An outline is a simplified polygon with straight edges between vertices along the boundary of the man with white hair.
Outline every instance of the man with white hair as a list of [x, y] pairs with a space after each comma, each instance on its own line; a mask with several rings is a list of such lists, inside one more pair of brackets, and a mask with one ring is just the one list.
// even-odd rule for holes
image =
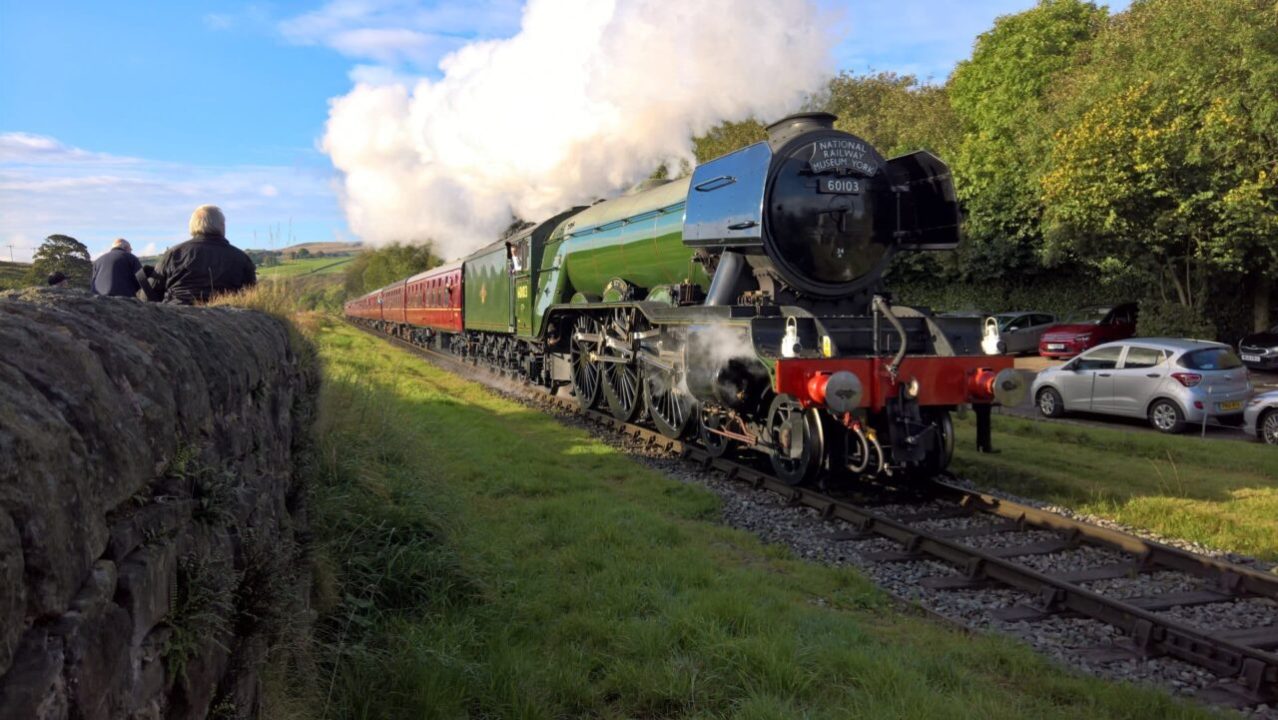
[[111, 249], [92, 263], [91, 290], [94, 294], [119, 297], [135, 297], [140, 287], [136, 274], [142, 268], [138, 258], [132, 254], [130, 243], [121, 237], [113, 242]]
[[204, 303], [218, 295], [234, 292], [256, 283], [255, 265], [246, 253], [231, 245], [226, 237], [224, 216], [219, 207], [204, 205], [196, 209], [190, 218], [189, 227], [191, 239], [169, 249], [154, 270], [158, 286], [163, 288], [164, 302], [180, 304]]

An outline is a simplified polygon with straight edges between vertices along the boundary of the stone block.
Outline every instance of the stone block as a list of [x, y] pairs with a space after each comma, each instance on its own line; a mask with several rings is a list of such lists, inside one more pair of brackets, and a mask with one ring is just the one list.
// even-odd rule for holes
[[114, 600], [127, 612], [131, 621], [132, 631], [128, 645], [137, 646], [167, 614], [170, 610], [177, 579], [177, 557], [176, 546], [170, 542], [162, 545], [146, 546], [129, 555], [119, 567], [119, 580]]
[[24, 563], [20, 537], [9, 515], [0, 509], [0, 675], [7, 671], [25, 627], [24, 621], [26, 596], [23, 574]]
[[63, 676], [64, 656], [61, 639], [50, 636], [45, 628], [34, 628], [24, 633], [8, 672], [0, 678], [0, 720], [52, 720], [66, 717], [68, 704]]

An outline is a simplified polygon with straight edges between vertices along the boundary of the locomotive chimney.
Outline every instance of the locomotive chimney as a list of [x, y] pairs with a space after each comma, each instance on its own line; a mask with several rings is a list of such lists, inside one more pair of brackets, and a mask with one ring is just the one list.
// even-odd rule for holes
[[794, 137], [813, 130], [832, 129], [837, 116], [824, 112], [807, 112], [790, 115], [766, 127], [769, 143], [774, 151], [778, 150]]

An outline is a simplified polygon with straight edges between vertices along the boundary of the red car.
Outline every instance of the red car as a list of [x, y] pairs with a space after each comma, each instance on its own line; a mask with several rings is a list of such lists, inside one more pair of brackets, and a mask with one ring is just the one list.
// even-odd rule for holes
[[1064, 322], [1050, 326], [1043, 332], [1039, 344], [1039, 354], [1050, 359], [1064, 359], [1072, 357], [1102, 343], [1129, 338], [1135, 335], [1138, 307], [1136, 303], [1125, 303], [1112, 306], [1094, 306], [1082, 308], [1070, 314]]

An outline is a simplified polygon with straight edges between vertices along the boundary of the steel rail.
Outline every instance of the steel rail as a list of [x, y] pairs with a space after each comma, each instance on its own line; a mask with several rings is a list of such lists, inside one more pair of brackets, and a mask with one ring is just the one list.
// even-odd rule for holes
[[[623, 421], [596, 410], [583, 410], [574, 400], [557, 396], [501, 369], [484, 366], [357, 325], [371, 333], [439, 361], [469, 371], [481, 369], [526, 392], [529, 397], [555, 405], [558, 409], [721, 473], [728, 478], [779, 494], [792, 504], [812, 507], [825, 518], [844, 520], [865, 538], [877, 536], [898, 542], [905, 550], [897, 559], [908, 560], [934, 558], [960, 570], [972, 584], [994, 581], [1035, 596], [1042, 614], [1070, 612], [1109, 624], [1131, 637], [1130, 652], [1137, 656], [1169, 655], [1204, 668], [1236, 684], [1213, 687], [1215, 700], [1239, 704], [1271, 703], [1278, 698], [1278, 654], [1245, 644], [1246, 637], [1238, 631], [1223, 631], [1224, 638], [1120, 599], [1107, 597], [1072, 582], [1012, 561], [1016, 554], [1006, 549], [1001, 553], [976, 548], [813, 489], [789, 485], [756, 467], [725, 457], [716, 457], [699, 446], [666, 437], [651, 429]], [[1214, 580], [1228, 599], [1255, 596], [1278, 598], [1278, 578], [1227, 561], [1201, 556], [1160, 543], [936, 479], [926, 487], [932, 498], [952, 501], [967, 511], [1013, 520], [1019, 526], [1066, 533], [1063, 550], [1085, 543], [1133, 555], [1135, 569], [1163, 568]], [[1263, 644], [1278, 646], [1278, 637], [1265, 636]]]

